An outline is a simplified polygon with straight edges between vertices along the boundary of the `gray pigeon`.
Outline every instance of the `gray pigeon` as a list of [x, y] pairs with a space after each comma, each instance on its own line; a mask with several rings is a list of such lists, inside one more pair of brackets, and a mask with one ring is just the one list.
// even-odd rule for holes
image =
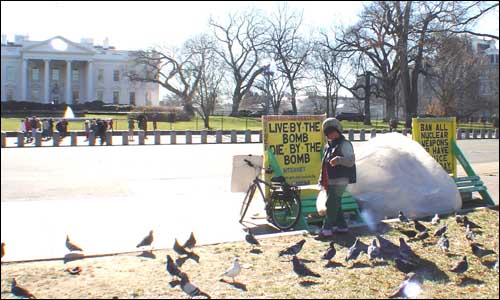
[[469, 220], [467, 216], [464, 216], [463, 219], [463, 225], [465, 226], [470, 225], [468, 226], [472, 229], [478, 228], [478, 229], [482, 228], [482, 227], [473, 222]]
[[153, 241], [153, 230], [151, 230], [147, 236], [143, 238], [143, 240], [135, 247], [137, 248], [145, 246], [151, 246], [151, 245]]
[[409, 222], [408, 218], [404, 215], [402, 211], [399, 211], [398, 217], [400, 221], [404, 223], [408, 223]]
[[190, 258], [199, 263], [199, 256], [195, 253], [187, 250], [178, 243], [177, 239], [175, 239], [173, 250], [180, 255], [186, 255]]
[[404, 239], [400, 237], [399, 240], [400, 244], [399, 251], [400, 256], [405, 259], [410, 259], [414, 254], [411, 248], [406, 243]]
[[180, 278], [180, 276], [181, 272], [179, 268], [174, 262], [171, 256], [167, 254], [166, 259], [167, 257], [166, 269], [169, 273], [171, 276], [176, 277], [176, 276]]
[[294, 272], [301, 277], [307, 276], [320, 277], [322, 277], [317, 273], [316, 273], [311, 270], [294, 255], [292, 259], [293, 267]]
[[16, 278], [13, 278], [11, 284], [11, 293], [15, 295], [15, 296], [22, 297], [30, 299], [36, 299], [36, 297], [25, 288], [18, 285], [15, 279]]
[[196, 240], [194, 236], [193, 232], [191, 232], [190, 236], [186, 242], [185, 242], [183, 246], [184, 248], [188, 248], [191, 249], [195, 247], [197, 241]]
[[253, 234], [252, 234], [249, 229], [245, 237], [245, 239], [247, 242], [253, 246], [260, 246], [260, 244]]
[[455, 214], [455, 219], [458, 225], [459, 224], [463, 224], [464, 222], [464, 220], [465, 216], [457, 214]]
[[286, 255], [291, 255], [295, 256], [296, 255], [301, 251], [303, 246], [306, 241], [305, 238], [297, 243], [279, 252], [279, 257]]
[[447, 224], [443, 225], [443, 226], [439, 228], [434, 231], [433, 236], [440, 236], [444, 233], [446, 232], [447, 228]]
[[323, 260], [327, 260], [329, 261], [334, 258], [334, 257], [336, 254], [336, 250], [334, 246], [334, 242], [332, 240], [329, 247], [325, 253], [322, 258]]
[[82, 249], [75, 244], [71, 242], [68, 235], [67, 234], [66, 243], [66, 247], [71, 251], [83, 251]]
[[377, 246], [377, 240], [375, 239], [373, 239], [372, 243], [368, 248], [367, 253], [370, 260], [372, 260], [380, 256], [380, 250]]
[[470, 243], [471, 249], [474, 255], [480, 258], [481, 258], [488, 255], [495, 254], [495, 251], [487, 249], [481, 248], [481, 246], [479, 244], [475, 243]]
[[406, 275], [404, 279], [399, 286], [392, 294], [388, 295], [388, 298], [403, 297], [407, 297], [406, 292], [407, 294], [406, 290], [409, 284], [414, 284], [420, 286], [420, 283], [415, 272], [411, 272], [407, 274]]
[[436, 215], [432, 218], [431, 223], [431, 224], [436, 225], [440, 222], [440, 219], [438, 214], [434, 214]]
[[362, 247], [361, 247], [359, 238], [356, 238], [356, 239], [353, 245], [349, 248], [348, 253], [345, 259], [346, 262], [350, 260], [354, 260], [357, 259], [357, 258], [362, 251]]
[[475, 240], [475, 236], [474, 232], [470, 229], [470, 225], [468, 224], [467, 223], [465, 234], [466, 239], [470, 241], [471, 242], [473, 242]]
[[467, 271], [468, 267], [467, 258], [466, 256], [463, 256], [463, 259], [456, 264], [450, 271], [459, 274], [461, 274]]
[[181, 273], [181, 283], [180, 281], [181, 288], [185, 293], [191, 297], [200, 296], [206, 297], [207, 299], [211, 299], [211, 297], [206, 293], [202, 291], [196, 286], [189, 281], [189, 276], [185, 273]]
[[443, 233], [437, 243], [437, 246], [444, 252], [449, 252], [449, 246], [450, 246], [448, 238], [446, 237], [446, 233]]
[[426, 231], [418, 233], [415, 237], [414, 240], [423, 240], [429, 237], [429, 232], [427, 231]]
[[420, 232], [423, 232], [428, 230], [428, 228], [422, 224], [417, 220], [413, 220], [415, 229]]

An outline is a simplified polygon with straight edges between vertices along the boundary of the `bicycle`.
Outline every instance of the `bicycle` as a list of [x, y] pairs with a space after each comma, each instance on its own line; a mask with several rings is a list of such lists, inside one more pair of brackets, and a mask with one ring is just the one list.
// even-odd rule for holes
[[[265, 203], [265, 208], [268, 222], [269, 221], [281, 230], [287, 230], [293, 227], [298, 221], [301, 214], [301, 202], [299, 194], [299, 188], [296, 186], [288, 184], [283, 176], [279, 176], [271, 178], [271, 184], [265, 181], [260, 179], [258, 173], [247, 190], [240, 212], [240, 223], [243, 224], [242, 222], [246, 214], [255, 193], [256, 189], [258, 189]], [[270, 188], [272, 192], [269, 199], [266, 198], [260, 184], [261, 183]], [[247, 165], [259, 171], [265, 168], [255, 165], [245, 158], [244, 161]], [[273, 172], [272, 169], [265, 169], [265, 173], [269, 174]]]

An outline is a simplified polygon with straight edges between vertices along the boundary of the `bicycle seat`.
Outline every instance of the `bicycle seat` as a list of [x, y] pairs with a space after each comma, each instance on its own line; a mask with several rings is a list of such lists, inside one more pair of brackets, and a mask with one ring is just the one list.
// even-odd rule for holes
[[285, 178], [282, 176], [276, 176], [271, 178], [271, 182], [276, 183], [285, 183]]

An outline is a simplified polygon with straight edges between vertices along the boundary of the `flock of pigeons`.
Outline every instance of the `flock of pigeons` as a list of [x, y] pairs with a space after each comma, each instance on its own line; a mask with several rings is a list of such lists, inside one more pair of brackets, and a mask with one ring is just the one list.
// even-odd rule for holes
[[[415, 272], [419, 264], [419, 258], [401, 236], [399, 240], [399, 247], [378, 234], [370, 245], [365, 245], [358, 237], [348, 251], [344, 261], [355, 261], [361, 253], [366, 253], [371, 263], [376, 259], [394, 259], [395, 267], [407, 275], [396, 290], [387, 297], [391, 298], [406, 295], [406, 290], [411, 286], [420, 286], [420, 280]], [[173, 288], [180, 286], [181, 290], [191, 297], [200, 296], [210, 299], [210, 295], [200, 289], [190, 281], [188, 274], [180, 270], [186, 260], [191, 259], [199, 264], [200, 256], [192, 250], [197, 242], [192, 232], [187, 241], [181, 246], [176, 238], [173, 249], [179, 256], [174, 260], [170, 255], [166, 255], [166, 271], [173, 277], [169, 284]], [[409, 241], [424, 240], [430, 237], [439, 237], [435, 245], [445, 253], [449, 253], [450, 243], [446, 235], [448, 224], [444, 225], [432, 231], [417, 220], [413, 220], [414, 230], [398, 228], [400, 232], [408, 237]], [[482, 228], [468, 219], [467, 216], [455, 215], [455, 221], [465, 227], [464, 236], [469, 242], [472, 253], [479, 258], [496, 253], [491, 250], [485, 249], [476, 240], [476, 229]], [[293, 271], [300, 277], [305, 277], [309, 276], [318, 278], [322, 276], [313, 271], [304, 264], [303, 260], [299, 259], [298, 256], [307, 240], [303, 239], [293, 245], [280, 251], [278, 256], [292, 256]], [[230, 277], [235, 284], [235, 278], [241, 273], [240, 258], [236, 257], [231, 266], [220, 277]], [[28, 290], [18, 285], [14, 277], [11, 286], [11, 291], [14, 295], [32, 299], [36, 298]], [[449, 270], [458, 274], [464, 274], [469, 267], [466, 255]], [[322, 258], [330, 263], [336, 254], [335, 244], [332, 240]], [[149, 251], [152, 252], [153, 230], [135, 247], [151, 247]], [[246, 229], [247, 233], [244, 239], [251, 245], [260, 247], [260, 243], [250, 231]], [[66, 240], [66, 247], [72, 252], [83, 252], [82, 248], [73, 243], [67, 235]], [[83, 270], [78, 266], [74, 268], [64, 270], [73, 275], [78, 275]], [[409, 224], [410, 220], [400, 211], [398, 218], [402, 223]], [[437, 213], [430, 223], [436, 225], [441, 221]], [[5, 251], [5, 243], [1, 243], [1, 254], [3, 258]], [[498, 257], [494, 267], [498, 271]]]

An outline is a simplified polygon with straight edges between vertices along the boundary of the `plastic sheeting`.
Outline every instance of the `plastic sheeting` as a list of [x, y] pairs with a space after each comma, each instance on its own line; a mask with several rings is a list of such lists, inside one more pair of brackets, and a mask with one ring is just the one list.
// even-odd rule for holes
[[355, 149], [357, 172], [357, 183], [348, 186], [348, 190], [358, 199], [363, 211], [363, 216], [366, 223], [375, 223], [387, 217], [397, 217], [399, 209], [406, 215], [411, 218], [433, 215], [437, 213], [449, 213], [460, 209], [462, 204], [459, 192], [454, 181], [435, 160], [426, 151], [421, 145], [410, 138], [397, 133], [391, 133], [378, 136], [367, 142], [356, 144]]

